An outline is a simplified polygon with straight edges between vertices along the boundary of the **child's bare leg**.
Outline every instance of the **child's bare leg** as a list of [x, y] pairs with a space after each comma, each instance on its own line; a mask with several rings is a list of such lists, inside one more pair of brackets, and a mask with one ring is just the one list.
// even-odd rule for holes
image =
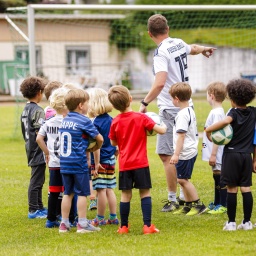
[[62, 215], [62, 219], [67, 219], [69, 218], [70, 208], [71, 208], [71, 204], [74, 194], [69, 194], [71, 195], [64, 195], [62, 199], [61, 209]]
[[187, 202], [191, 202], [195, 201], [199, 199], [196, 189], [192, 183], [187, 179], [178, 179], [178, 183], [182, 186], [184, 194], [185, 200]]
[[110, 214], [116, 214], [116, 197], [115, 193], [113, 189], [107, 189], [106, 191], [107, 199], [109, 207]]
[[78, 196], [77, 203], [78, 218], [86, 218], [87, 214], [87, 200], [86, 196]]
[[97, 214], [101, 216], [104, 216], [105, 214], [106, 207], [107, 201], [106, 189], [98, 189], [97, 192], [98, 197], [97, 208]]

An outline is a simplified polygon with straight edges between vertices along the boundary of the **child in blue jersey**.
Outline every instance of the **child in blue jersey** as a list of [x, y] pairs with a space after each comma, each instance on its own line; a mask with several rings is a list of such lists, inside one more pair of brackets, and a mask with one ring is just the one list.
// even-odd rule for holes
[[43, 207], [42, 194], [42, 190], [45, 179], [45, 170], [46, 166], [42, 150], [41, 149], [36, 142], [36, 137], [39, 130], [44, 121], [45, 117], [44, 110], [37, 104], [42, 100], [44, 89], [46, 84], [45, 80], [39, 77], [32, 76], [25, 79], [20, 86], [20, 90], [24, 98], [29, 99], [21, 115], [21, 128], [23, 136], [25, 142], [25, 146], [27, 157], [28, 164], [31, 168], [31, 176], [28, 191], [28, 200], [29, 208], [28, 217], [29, 219], [40, 218], [46, 218], [47, 214], [47, 210]]
[[[55, 89], [50, 98], [50, 109], [54, 109], [56, 115], [52, 117], [43, 124], [38, 133], [36, 140], [40, 148], [41, 148], [45, 155], [46, 164], [48, 165], [49, 169], [49, 183], [48, 206], [48, 211], [47, 220], [45, 226], [47, 228], [59, 227], [58, 217], [61, 206], [61, 200], [59, 200], [59, 194], [63, 192], [63, 187], [62, 178], [60, 172], [59, 147], [59, 128], [62, 122], [64, 116], [66, 116], [68, 111], [64, 101], [64, 98], [67, 92], [67, 90], [63, 88], [58, 88], [60, 89]], [[47, 138], [47, 144], [45, 139]]]
[[[111, 124], [112, 118], [108, 113], [112, 111], [112, 105], [108, 99], [108, 95], [106, 91], [100, 88], [93, 88], [88, 91], [90, 98], [89, 103], [88, 116], [91, 118], [93, 123], [103, 137], [104, 138], [104, 142], [101, 148], [95, 152], [91, 153], [91, 164], [93, 189], [97, 191], [98, 202], [97, 213], [97, 217], [90, 223], [95, 226], [110, 224], [118, 224], [119, 222], [116, 215], [116, 197], [115, 193], [113, 189], [116, 187], [115, 164], [115, 156], [118, 152], [116, 147], [111, 145], [110, 140], [108, 137]], [[106, 222], [105, 217], [105, 211], [108, 203], [110, 213], [109, 218]]]
[[78, 196], [77, 203], [78, 216], [77, 233], [86, 233], [100, 230], [100, 228], [95, 227], [89, 223], [86, 217], [87, 209], [87, 196], [90, 195], [89, 174], [86, 152], [89, 142], [89, 137], [96, 139], [96, 145], [89, 151], [92, 152], [99, 149], [102, 145], [103, 141], [103, 137], [97, 130], [89, 118], [84, 115], [87, 114], [89, 97], [88, 93], [81, 89], [70, 89], [65, 97], [65, 103], [69, 111], [68, 115], [64, 119], [59, 129], [60, 143], [60, 170], [62, 177], [64, 188], [64, 195], [62, 201], [62, 220], [58, 231], [61, 233], [69, 231], [70, 227], [69, 218], [69, 214], [74, 193]]

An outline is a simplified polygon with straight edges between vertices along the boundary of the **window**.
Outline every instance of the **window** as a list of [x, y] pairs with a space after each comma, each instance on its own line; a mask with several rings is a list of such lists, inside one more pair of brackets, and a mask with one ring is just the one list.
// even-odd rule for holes
[[67, 47], [66, 48], [66, 55], [67, 73], [70, 74], [83, 74], [90, 73], [90, 50], [89, 46], [69, 46]]
[[[28, 64], [29, 62], [29, 51], [28, 46], [16, 46], [15, 51], [16, 60], [21, 60]], [[36, 65], [40, 65], [41, 63], [41, 49], [40, 47], [36, 47]]]

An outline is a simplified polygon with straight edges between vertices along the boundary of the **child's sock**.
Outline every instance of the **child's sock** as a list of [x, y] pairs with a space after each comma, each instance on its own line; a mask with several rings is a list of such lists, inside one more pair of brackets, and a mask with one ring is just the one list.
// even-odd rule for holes
[[253, 200], [252, 193], [250, 192], [244, 192], [246, 193], [242, 193], [243, 199], [243, 206], [244, 218], [243, 223], [250, 221], [253, 205]]
[[185, 199], [182, 187], [180, 185], [180, 192], [179, 197], [180, 199], [185, 201]]
[[98, 215], [95, 217], [100, 221], [104, 219], [104, 216]]
[[229, 193], [228, 191], [227, 196], [227, 214], [229, 218], [229, 222], [235, 222], [236, 215], [237, 199], [237, 193]]
[[220, 182], [220, 204], [225, 207], [227, 207], [227, 187], [225, 186]]
[[171, 191], [169, 191], [168, 194], [168, 200], [171, 201], [176, 202], [176, 193]]
[[109, 218], [111, 220], [113, 220], [117, 219], [117, 215], [115, 214], [110, 213]]
[[61, 222], [65, 224], [67, 226], [65, 227], [70, 227], [70, 223], [68, 218], [62, 218]]
[[145, 197], [141, 199], [141, 206], [143, 217], [144, 226], [145, 225], [147, 225], [149, 227], [151, 226], [151, 222], [152, 208], [152, 204], [151, 197]]
[[89, 221], [85, 218], [78, 218], [78, 223], [83, 227], [87, 226], [88, 222]]
[[120, 209], [121, 223], [121, 227], [124, 226], [128, 227], [128, 219], [130, 211], [130, 202], [120, 202]]
[[214, 204], [215, 206], [220, 204], [220, 175], [218, 174], [213, 174], [214, 184]]

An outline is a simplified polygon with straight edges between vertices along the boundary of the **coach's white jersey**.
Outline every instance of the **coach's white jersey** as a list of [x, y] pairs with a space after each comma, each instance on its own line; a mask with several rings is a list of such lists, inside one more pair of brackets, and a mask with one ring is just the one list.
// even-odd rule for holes
[[197, 125], [195, 113], [193, 109], [194, 108], [189, 107], [182, 109], [181, 109], [176, 116], [173, 131], [173, 141], [174, 151], [176, 148], [176, 143], [178, 135], [178, 133], [182, 133], [185, 132], [185, 138], [182, 150], [179, 156], [180, 161], [181, 160], [188, 160], [192, 158], [197, 155], [198, 151], [198, 138]]
[[[175, 38], [171, 38], [169, 37], [162, 41], [161, 43], [155, 51], [153, 62], [153, 71], [154, 75], [157, 73], [162, 71], [167, 72], [167, 78], [166, 83], [163, 89], [157, 98], [157, 104], [160, 109], [166, 109], [175, 108], [170, 98], [169, 90], [172, 85], [178, 82], [188, 82], [187, 61], [187, 55], [189, 55], [191, 51], [190, 45], [186, 44], [183, 40]], [[190, 105], [193, 103], [191, 101]]]
[[49, 157], [50, 155], [49, 162], [49, 167], [60, 167], [59, 150], [59, 128], [62, 122], [64, 116], [60, 115], [56, 114], [56, 115], [45, 122], [41, 127], [39, 131], [39, 134], [47, 138], [47, 147], [49, 151]]
[[[211, 110], [207, 118], [205, 125], [204, 130], [209, 126], [219, 121], [224, 119], [225, 117], [224, 109], [221, 107], [219, 107]], [[205, 131], [203, 134], [202, 153], [202, 160], [207, 161], [209, 161], [210, 155], [211, 157], [212, 147], [213, 143], [209, 141], [207, 137]], [[222, 162], [222, 157], [224, 146], [218, 146], [218, 149], [216, 157], [216, 163], [221, 164]]]

